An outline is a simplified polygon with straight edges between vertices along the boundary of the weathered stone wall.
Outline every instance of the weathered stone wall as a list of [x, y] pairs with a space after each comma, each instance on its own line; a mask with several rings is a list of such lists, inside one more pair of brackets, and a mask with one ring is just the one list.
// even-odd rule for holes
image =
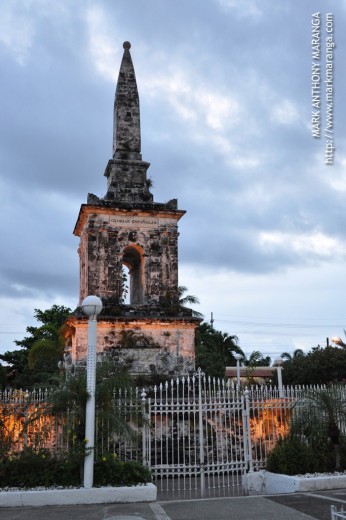
[[158, 304], [166, 299], [173, 301], [177, 299], [178, 279], [178, 239], [177, 216], [173, 214], [168, 215], [144, 212], [130, 212], [115, 210], [110, 210], [106, 213], [102, 212], [96, 212], [94, 207], [89, 214], [82, 232], [79, 251], [80, 257], [80, 297], [81, 301], [89, 294], [95, 294], [102, 298], [116, 298], [120, 303], [123, 296], [123, 277], [122, 264], [135, 263], [140, 265], [127, 266], [137, 270], [137, 277], [133, 283], [140, 285], [141, 294], [138, 300], [132, 303], [147, 304]]
[[[117, 360], [120, 365], [127, 365], [131, 374], [186, 374], [194, 370], [194, 346], [196, 322], [192, 320], [175, 320], [139, 319], [137, 320], [118, 321], [112, 320], [99, 320], [97, 328], [97, 354], [107, 353]], [[71, 356], [74, 364], [85, 364], [87, 355], [87, 327], [88, 323], [86, 319], [70, 318], [69, 322], [71, 334]]]
[[132, 202], [153, 202], [153, 196], [149, 190], [150, 182], [147, 181], [147, 170], [149, 166], [149, 163], [142, 161], [113, 159], [109, 161], [104, 174], [107, 178], [107, 191], [106, 200], [110, 200]]

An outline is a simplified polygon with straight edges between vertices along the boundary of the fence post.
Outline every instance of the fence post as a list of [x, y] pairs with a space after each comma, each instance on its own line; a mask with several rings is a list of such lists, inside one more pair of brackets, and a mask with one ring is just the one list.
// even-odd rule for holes
[[28, 389], [26, 389], [24, 396], [24, 447], [28, 447], [28, 427], [29, 411], [28, 406], [29, 408], [29, 397], [30, 397]]
[[253, 465], [252, 450], [251, 432], [250, 423], [250, 401], [249, 396], [250, 392], [246, 386], [244, 393], [244, 402], [245, 404], [243, 414], [243, 419], [244, 441], [244, 447], [246, 454], [246, 460], [248, 464], [248, 468], [250, 472], [254, 471]]
[[198, 383], [198, 399], [199, 421], [199, 442], [200, 464], [200, 486], [201, 498], [204, 498], [205, 494], [205, 470], [204, 447], [204, 441], [203, 422], [203, 418], [202, 395], [202, 376], [204, 375], [200, 367], [197, 371]]
[[149, 456], [148, 458], [147, 449], [147, 421], [148, 417], [146, 413], [146, 394], [144, 387], [141, 394], [142, 401], [141, 405], [142, 409], [143, 424], [142, 427], [142, 460], [143, 466], [148, 467], [150, 467]]
[[336, 506], [332, 505], [331, 506], [331, 520], [336, 520]]

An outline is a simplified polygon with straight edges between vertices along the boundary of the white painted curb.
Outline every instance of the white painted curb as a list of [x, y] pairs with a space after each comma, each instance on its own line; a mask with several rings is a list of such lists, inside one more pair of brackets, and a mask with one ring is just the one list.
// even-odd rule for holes
[[157, 495], [157, 489], [154, 484], [150, 483], [149, 484], [130, 487], [106, 487], [86, 489], [85, 488], [71, 489], [45, 490], [17, 491], [4, 491], [0, 492], [0, 507], [40, 506], [57, 505], [94, 504], [105, 503], [125, 503], [148, 502], [156, 501]]
[[334, 476], [302, 477], [271, 473], [264, 470], [245, 474], [242, 480], [243, 484], [243, 488], [246, 495], [258, 495], [281, 494], [300, 492], [307, 492], [327, 490], [342, 488], [346, 488], [346, 475]]

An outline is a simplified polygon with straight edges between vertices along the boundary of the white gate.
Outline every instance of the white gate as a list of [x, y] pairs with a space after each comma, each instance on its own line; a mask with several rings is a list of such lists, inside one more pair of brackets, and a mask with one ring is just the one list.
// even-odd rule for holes
[[331, 520], [345, 520], [346, 518], [346, 511], [344, 511], [343, 505], [340, 511], [338, 511], [336, 506], [332, 505], [331, 508]]
[[143, 438], [144, 459], [152, 471], [156, 481], [161, 481], [161, 489], [190, 491], [198, 488], [201, 496], [205, 496], [205, 489], [240, 488], [242, 474], [251, 466], [248, 428], [248, 418], [244, 405], [244, 397], [230, 381], [216, 380], [205, 376], [199, 369], [194, 376], [176, 379], [154, 388], [152, 396], [142, 395], [146, 410], [149, 425]]

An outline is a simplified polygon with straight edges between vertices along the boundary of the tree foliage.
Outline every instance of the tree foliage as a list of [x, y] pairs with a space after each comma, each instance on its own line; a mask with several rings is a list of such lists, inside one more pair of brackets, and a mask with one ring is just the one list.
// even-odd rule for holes
[[226, 366], [236, 366], [236, 361], [233, 355], [234, 353], [238, 353], [244, 357], [244, 353], [237, 344], [237, 336], [230, 336], [226, 333], [215, 330], [209, 323], [202, 323], [196, 330], [196, 367], [200, 367], [205, 373], [213, 377], [218, 377], [223, 378], [225, 375], [225, 370]]
[[46, 310], [35, 309], [34, 316], [41, 325], [37, 327], [33, 326], [27, 326], [26, 331], [29, 335], [20, 340], [14, 342], [19, 349], [8, 351], [1, 355], [0, 358], [6, 364], [3, 368], [6, 372], [5, 385], [17, 388], [28, 388], [38, 384], [46, 383], [50, 380], [52, 376], [58, 372], [58, 362], [62, 358], [63, 348], [63, 341], [61, 335], [62, 328], [68, 316], [71, 312], [71, 309], [57, 304]]
[[281, 354], [281, 358], [284, 360], [290, 360], [293, 358], [299, 357], [303, 357], [305, 354], [303, 350], [301, 349], [298, 349], [294, 350], [293, 354], [287, 353], [289, 352], [284, 352]]
[[184, 295], [188, 290], [189, 289], [185, 286], [179, 286], [178, 288], [179, 304], [183, 306], [184, 306], [188, 304], [200, 304], [199, 300], [196, 296], [192, 295]]
[[268, 355], [264, 357], [260, 351], [253, 351], [249, 356], [249, 357], [244, 356], [244, 365], [250, 368], [271, 366], [271, 359]]
[[330, 346], [326, 347], [317, 346], [305, 355], [294, 356], [283, 363], [283, 383], [287, 385], [304, 384], [326, 384], [345, 381], [346, 377], [346, 350], [339, 348]]
[[[188, 290], [189, 289], [185, 286], [178, 286], [178, 291], [179, 305], [185, 307], [183, 306], [190, 305], [195, 305], [200, 303], [199, 298], [193, 295], [185, 294]], [[203, 315], [197, 311], [193, 310], [192, 309], [192, 313], [194, 317], [204, 318], [203, 317]]]
[[267, 469], [273, 472], [293, 475], [301, 473], [340, 471], [346, 469], [346, 439], [343, 433], [343, 426], [346, 420], [346, 396], [344, 384], [336, 384], [328, 386], [316, 387], [305, 390], [302, 397], [296, 402], [292, 410], [290, 432], [285, 438], [281, 439], [268, 456]]
[[[116, 433], [122, 437], [131, 436], [133, 432], [130, 426], [126, 421], [125, 412], [121, 412], [114, 405], [114, 396], [120, 391], [122, 392], [129, 391], [133, 384], [131, 377], [112, 360], [105, 359], [97, 363], [96, 376], [95, 407], [99, 422], [104, 426], [98, 430], [99, 436], [103, 439], [96, 439], [96, 443], [100, 445]], [[85, 371], [81, 371], [75, 375], [67, 378], [64, 376], [59, 386], [51, 395], [47, 412], [54, 415], [68, 412], [67, 417], [67, 429], [71, 435], [71, 442], [75, 442], [77, 446], [84, 447], [85, 434], [86, 404], [89, 397], [87, 390], [87, 375]]]
[[320, 446], [326, 441], [332, 442], [334, 456], [334, 468], [337, 472], [341, 470], [341, 442], [342, 436], [341, 425], [345, 424], [346, 416], [346, 402], [345, 389], [344, 385], [333, 385], [326, 388], [317, 388], [304, 393], [304, 396], [296, 404], [296, 413], [294, 414], [291, 426], [291, 433], [302, 434], [309, 440], [311, 445]]

